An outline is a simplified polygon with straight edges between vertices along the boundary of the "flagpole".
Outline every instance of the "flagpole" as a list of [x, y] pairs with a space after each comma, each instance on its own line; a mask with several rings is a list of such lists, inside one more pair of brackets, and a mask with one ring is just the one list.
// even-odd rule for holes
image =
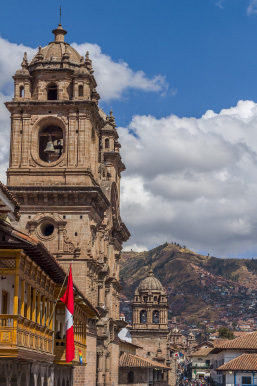
[[[71, 267], [71, 263], [68, 271], [62, 284], [62, 286], [60, 290], [57, 298], [56, 301], [53, 302], [55, 303], [52, 311], [52, 312], [48, 321], [48, 324], [46, 324], [44, 332], [43, 338], [45, 337], [46, 329], [49, 329], [51, 321], [53, 317], [55, 310], [57, 304], [59, 299], [64, 286], [67, 278], [69, 274]], [[43, 346], [43, 342], [42, 340], [42, 344]], [[41, 347], [42, 349], [42, 346]]]
[[58, 301], [60, 297], [62, 291], [65, 283], [70, 271], [71, 265], [71, 263], [68, 271], [64, 280], [61, 288], [58, 295], [57, 300], [56, 300], [54, 305], [53, 310], [49, 319], [48, 326], [49, 328], [52, 319], [53, 317], [54, 312]]

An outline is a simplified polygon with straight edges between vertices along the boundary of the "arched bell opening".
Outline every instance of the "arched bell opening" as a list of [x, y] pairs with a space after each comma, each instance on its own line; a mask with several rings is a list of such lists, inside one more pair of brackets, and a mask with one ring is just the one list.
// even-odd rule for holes
[[147, 322], [147, 311], [145, 310], [141, 310], [140, 315], [140, 323], [142, 324], [146, 324]]
[[83, 97], [84, 94], [83, 85], [79, 85], [78, 89], [79, 91], [79, 97]]
[[43, 161], [49, 163], [53, 162], [59, 159], [63, 153], [63, 130], [57, 126], [52, 125], [44, 128], [39, 132], [39, 136], [38, 140], [39, 146], [39, 158]]
[[159, 311], [158, 310], [154, 310], [153, 313], [153, 323], [158, 324], [159, 322]]
[[24, 97], [24, 87], [22, 84], [19, 88], [19, 97]]
[[58, 88], [56, 84], [54, 83], [52, 83], [48, 85], [47, 90], [47, 100], [57, 100], [58, 98]]

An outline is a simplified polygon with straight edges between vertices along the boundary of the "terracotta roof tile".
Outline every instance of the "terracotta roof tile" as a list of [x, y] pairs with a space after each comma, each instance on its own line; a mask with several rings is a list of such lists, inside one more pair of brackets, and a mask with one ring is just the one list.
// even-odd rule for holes
[[165, 369], [169, 370], [170, 368], [156, 361], [151, 360], [146, 358], [143, 358], [139, 356], [126, 353], [124, 353], [120, 356], [119, 365], [121, 367], [137, 367], [161, 369]]
[[230, 340], [226, 339], [218, 338], [219, 339], [215, 339], [212, 343], [213, 343], [213, 347], [215, 347], [220, 346], [220, 345], [225, 343], [229, 341]]
[[217, 369], [217, 370], [240, 371], [238, 370], [245, 371], [257, 371], [257, 354], [255, 353], [251, 353], [249, 354], [243, 354], [234, 359], [231, 360], [218, 368]]
[[205, 348], [203, 347], [196, 351], [191, 354], [191, 357], [206, 356], [213, 350], [213, 347], [209, 347]]
[[213, 350], [214, 353], [218, 350], [225, 349], [240, 349], [253, 350], [257, 350], [257, 331], [254, 332], [250, 333], [246, 335], [236, 338], [232, 340], [228, 340], [224, 342], [218, 344]]

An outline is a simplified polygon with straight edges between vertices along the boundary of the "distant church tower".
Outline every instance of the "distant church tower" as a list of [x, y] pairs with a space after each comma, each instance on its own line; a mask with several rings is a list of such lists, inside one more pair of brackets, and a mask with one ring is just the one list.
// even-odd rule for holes
[[110, 385], [118, 383], [118, 346], [117, 333], [119, 329], [119, 262], [122, 243], [128, 239], [129, 233], [120, 216], [120, 181], [121, 173], [125, 168], [119, 152], [120, 146], [114, 116], [105, 114], [98, 106], [99, 95], [96, 90], [97, 85], [93, 73], [92, 63], [87, 52], [84, 58], [63, 39], [67, 32], [60, 25], [53, 32], [55, 39], [44, 48], [39, 47], [38, 52], [28, 64], [26, 52], [21, 67], [15, 74], [14, 79], [15, 88], [13, 101], [5, 103], [11, 115], [11, 135], [9, 168], [7, 172], [8, 187], [21, 204], [21, 219], [17, 227], [42, 241], [50, 252], [54, 255], [66, 270], [72, 261], [74, 281], [104, 317], [96, 327], [94, 319], [89, 323], [87, 343], [88, 351], [86, 367], [81, 368], [80, 375], [85, 368], [86, 385]]
[[[168, 325], [168, 311], [167, 294], [160, 281], [154, 277], [153, 269], [150, 269], [147, 277], [143, 279], [135, 291], [133, 303], [133, 319], [131, 333], [133, 343], [142, 347], [143, 349], [140, 355], [160, 362], [170, 366], [170, 345]], [[171, 378], [171, 374], [169, 374], [169, 378]]]

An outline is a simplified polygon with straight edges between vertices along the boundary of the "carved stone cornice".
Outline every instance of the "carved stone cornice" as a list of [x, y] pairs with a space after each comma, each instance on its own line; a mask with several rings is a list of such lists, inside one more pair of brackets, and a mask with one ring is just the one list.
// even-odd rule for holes
[[60, 207], [58, 206], [67, 207], [90, 207], [95, 210], [100, 217], [103, 218], [105, 212], [110, 204], [100, 187], [68, 186], [48, 186], [50, 187], [42, 186], [9, 186], [8, 188], [17, 199], [21, 205], [21, 212], [25, 207], [38, 206], [36, 205], [47, 207]]

